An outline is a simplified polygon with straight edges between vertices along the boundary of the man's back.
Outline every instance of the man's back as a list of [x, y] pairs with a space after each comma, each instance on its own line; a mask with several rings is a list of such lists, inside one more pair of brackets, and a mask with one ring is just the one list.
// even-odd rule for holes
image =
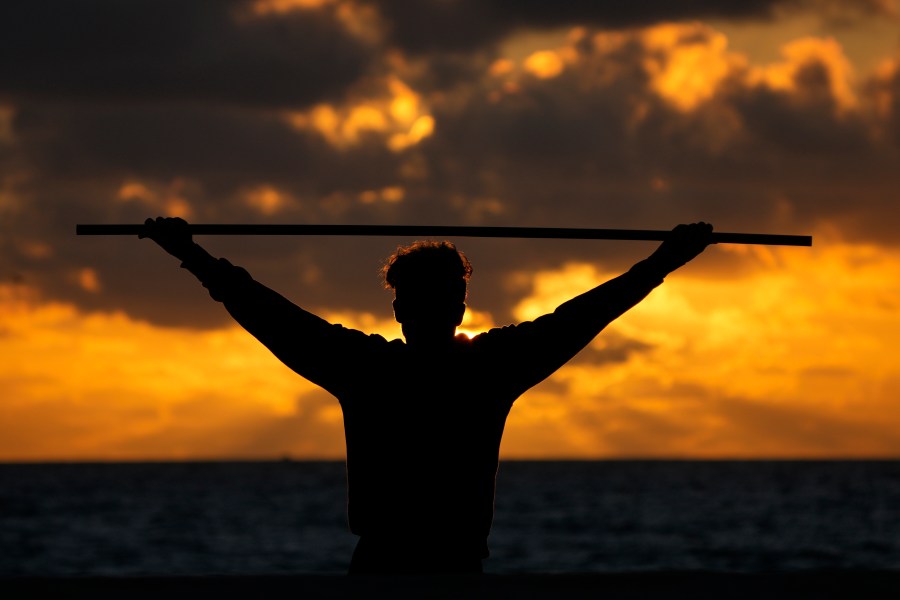
[[490, 376], [485, 366], [490, 360], [489, 351], [461, 335], [443, 348], [420, 352], [399, 341], [379, 343], [366, 370], [371, 377], [356, 379], [337, 396], [343, 408], [347, 446], [350, 528], [355, 534], [378, 539], [439, 540], [478, 560], [487, 556], [486, 542], [493, 514], [494, 483], [497, 470], [500, 442], [506, 418], [515, 396], [513, 384]]

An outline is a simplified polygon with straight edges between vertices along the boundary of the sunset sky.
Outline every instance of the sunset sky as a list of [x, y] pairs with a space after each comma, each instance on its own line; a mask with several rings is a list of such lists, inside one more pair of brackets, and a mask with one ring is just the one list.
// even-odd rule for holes
[[[539, 2], [528, 0], [233, 0], [217, 2], [86, 0], [79, 2], [18, 0], [0, 8], [0, 460], [341, 458], [344, 453], [341, 412], [335, 399], [290, 371], [228, 317], [192, 276], [150, 241], [123, 237], [75, 237], [75, 223], [137, 223], [159, 214], [208, 223], [442, 224], [669, 229], [677, 223], [704, 220], [725, 231], [814, 235], [813, 248], [713, 246], [607, 329], [577, 359], [516, 401], [501, 448], [505, 458], [799, 458], [900, 457], [900, 144], [900, 2], [893, 0]], [[401, 336], [378, 276], [383, 259], [408, 238], [205, 238], [196, 241], [327, 320], [392, 338]], [[654, 250], [654, 243], [456, 239], [475, 267], [463, 331], [470, 333], [534, 318], [624, 270]]]

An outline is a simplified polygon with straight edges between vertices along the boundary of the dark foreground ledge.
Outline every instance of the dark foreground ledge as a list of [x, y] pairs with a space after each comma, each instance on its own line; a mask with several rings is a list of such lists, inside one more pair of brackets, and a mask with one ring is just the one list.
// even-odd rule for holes
[[840, 571], [758, 574], [739, 574], [691, 572], [654, 573], [460, 576], [450, 577], [391, 577], [306, 575], [282, 576], [51, 578], [0, 578], [0, 594], [4, 598], [116, 598], [173, 600], [179, 598], [249, 599], [256, 598], [513, 598], [517, 600], [585, 598], [611, 600], [664, 599], [767, 600], [884, 598], [894, 600], [900, 597], [900, 571]]

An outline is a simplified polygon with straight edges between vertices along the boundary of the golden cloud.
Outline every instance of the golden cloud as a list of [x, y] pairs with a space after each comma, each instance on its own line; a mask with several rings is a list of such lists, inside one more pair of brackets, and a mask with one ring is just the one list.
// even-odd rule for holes
[[190, 202], [186, 197], [189, 191], [193, 191], [196, 185], [181, 178], [176, 178], [166, 184], [150, 183], [134, 179], [123, 181], [116, 193], [116, 200], [126, 203], [135, 202], [142, 204], [151, 211], [165, 216], [189, 218], [193, 215], [193, 208]]
[[[550, 50], [541, 50], [534, 53], [527, 57], [523, 65], [526, 71], [541, 79], [550, 79], [558, 76], [564, 70], [565, 64], [563, 60], [557, 52]], [[496, 72], [499, 70], [498, 63], [494, 63], [495, 67], [492, 71]]]
[[648, 28], [639, 33], [642, 42], [650, 52], [644, 63], [645, 68], [651, 78], [651, 86], [661, 96], [667, 99], [680, 110], [688, 111], [714, 96], [721, 82], [730, 74], [746, 64], [746, 59], [741, 55], [727, 50], [727, 39], [725, 35], [699, 23], [687, 24], [670, 23]]
[[256, 0], [253, 5], [253, 10], [257, 15], [284, 14], [299, 10], [313, 10], [318, 9], [326, 5], [333, 4], [336, 0]]
[[761, 83], [773, 89], [790, 92], [798, 92], [798, 77], [803, 68], [816, 64], [823, 65], [827, 72], [827, 83], [830, 93], [837, 105], [838, 110], [844, 112], [854, 108], [859, 104], [854, 88], [854, 69], [852, 63], [846, 57], [840, 44], [833, 38], [804, 37], [785, 44], [780, 50], [785, 60], [762, 67], [754, 67], [749, 74], [749, 81], [752, 85]]
[[263, 215], [268, 216], [274, 215], [294, 205], [295, 201], [290, 194], [272, 185], [265, 184], [246, 190], [244, 194], [244, 201], [246, 205], [254, 209]]
[[286, 118], [295, 129], [315, 131], [333, 146], [340, 149], [346, 149], [359, 145], [368, 133], [383, 137], [385, 146], [395, 152], [399, 152], [422, 141], [433, 134], [435, 125], [434, 119], [429, 113], [420, 95], [395, 76], [390, 76], [383, 82], [384, 94], [344, 106], [320, 104], [307, 111], [289, 112]]

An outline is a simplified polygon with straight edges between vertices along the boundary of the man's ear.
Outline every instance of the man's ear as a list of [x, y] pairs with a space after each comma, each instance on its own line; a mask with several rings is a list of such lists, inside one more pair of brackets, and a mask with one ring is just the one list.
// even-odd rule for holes
[[456, 320], [456, 327], [460, 325], [464, 317], [465, 311], [467, 306], [464, 302], [459, 304], [458, 308], [458, 312]]
[[395, 319], [397, 322], [402, 324], [405, 318], [405, 314], [403, 312], [404, 307], [403, 303], [399, 300], [395, 298], [392, 303], [393, 310]]

